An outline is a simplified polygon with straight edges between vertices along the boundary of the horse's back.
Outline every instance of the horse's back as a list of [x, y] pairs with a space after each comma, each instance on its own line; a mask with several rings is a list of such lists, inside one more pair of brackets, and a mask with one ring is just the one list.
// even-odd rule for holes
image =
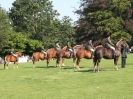
[[[103, 58], [106, 59], [113, 59], [114, 58], [113, 51], [112, 49], [103, 47], [104, 46], [100, 46], [99, 48], [98, 46], [95, 50], [94, 54], [94, 58], [99, 59]], [[118, 54], [118, 56], [119, 56], [119, 55]]]
[[9, 62], [13, 62], [17, 61], [17, 58], [15, 56], [11, 55], [6, 55], [5, 57], [5, 61]]
[[90, 54], [92, 54], [91, 51], [86, 50], [83, 48], [78, 48], [76, 53], [76, 57], [79, 58], [91, 58], [92, 55]]
[[45, 54], [41, 52], [34, 52], [32, 56], [33, 59], [37, 60], [41, 59], [41, 60], [45, 58]]
[[55, 48], [51, 48], [47, 50], [47, 57], [50, 58], [48, 57], [52, 58], [56, 57], [57, 52]]

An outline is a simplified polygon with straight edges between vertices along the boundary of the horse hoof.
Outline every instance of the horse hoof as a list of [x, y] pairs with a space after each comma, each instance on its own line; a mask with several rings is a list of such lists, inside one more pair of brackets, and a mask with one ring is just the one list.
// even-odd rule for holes
[[77, 68], [77, 70], [82, 70], [79, 68]]
[[115, 70], [118, 71], [118, 67], [115, 67]]

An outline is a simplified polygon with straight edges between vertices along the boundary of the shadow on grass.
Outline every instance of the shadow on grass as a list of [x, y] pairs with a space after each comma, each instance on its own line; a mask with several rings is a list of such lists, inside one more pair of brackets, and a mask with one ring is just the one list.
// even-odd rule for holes
[[43, 68], [58, 68], [56, 66], [50, 65], [51, 66], [46, 67], [48, 66], [43, 66]]
[[[80, 70], [76, 70], [74, 72], [91, 72], [91, 73], [94, 73], [93, 69], [80, 69]], [[106, 72], [106, 71], [118, 71], [113, 68], [100, 68], [99, 72], [102, 72], [105, 71]], [[96, 72], [97, 72], [97, 69]], [[120, 69], [120, 68], [119, 68]], [[119, 70], [118, 70], [119, 71]]]
[[128, 63], [125, 65], [133, 65], [133, 63]]
[[91, 69], [82, 69], [78, 70], [73, 71], [75, 72], [93, 72], [93, 70]]
[[62, 66], [62, 69], [74, 69], [74, 67], [70, 66]]
[[5, 70], [7, 69], [1, 68], [0, 69], [1, 70]]

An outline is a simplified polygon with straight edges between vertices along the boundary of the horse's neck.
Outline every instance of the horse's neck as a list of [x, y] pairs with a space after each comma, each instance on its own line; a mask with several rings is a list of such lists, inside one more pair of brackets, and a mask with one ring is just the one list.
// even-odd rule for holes
[[61, 49], [65, 51], [66, 51], [68, 47], [66, 46]]
[[94, 49], [96, 49], [100, 47], [104, 47], [101, 45], [96, 46]]
[[77, 45], [73, 47], [74, 48], [72, 49], [83, 48], [83, 45]]
[[41, 51], [43, 54], [47, 54], [47, 52], [45, 51]]
[[13, 56], [18, 57], [18, 55], [16, 54], [12, 54]]

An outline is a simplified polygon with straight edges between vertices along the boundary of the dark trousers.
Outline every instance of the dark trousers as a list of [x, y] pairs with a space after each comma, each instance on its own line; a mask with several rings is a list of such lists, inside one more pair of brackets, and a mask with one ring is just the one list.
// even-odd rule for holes
[[126, 63], [126, 59], [127, 58], [123, 57], [121, 59], [121, 67], [124, 68], [125, 68]]

